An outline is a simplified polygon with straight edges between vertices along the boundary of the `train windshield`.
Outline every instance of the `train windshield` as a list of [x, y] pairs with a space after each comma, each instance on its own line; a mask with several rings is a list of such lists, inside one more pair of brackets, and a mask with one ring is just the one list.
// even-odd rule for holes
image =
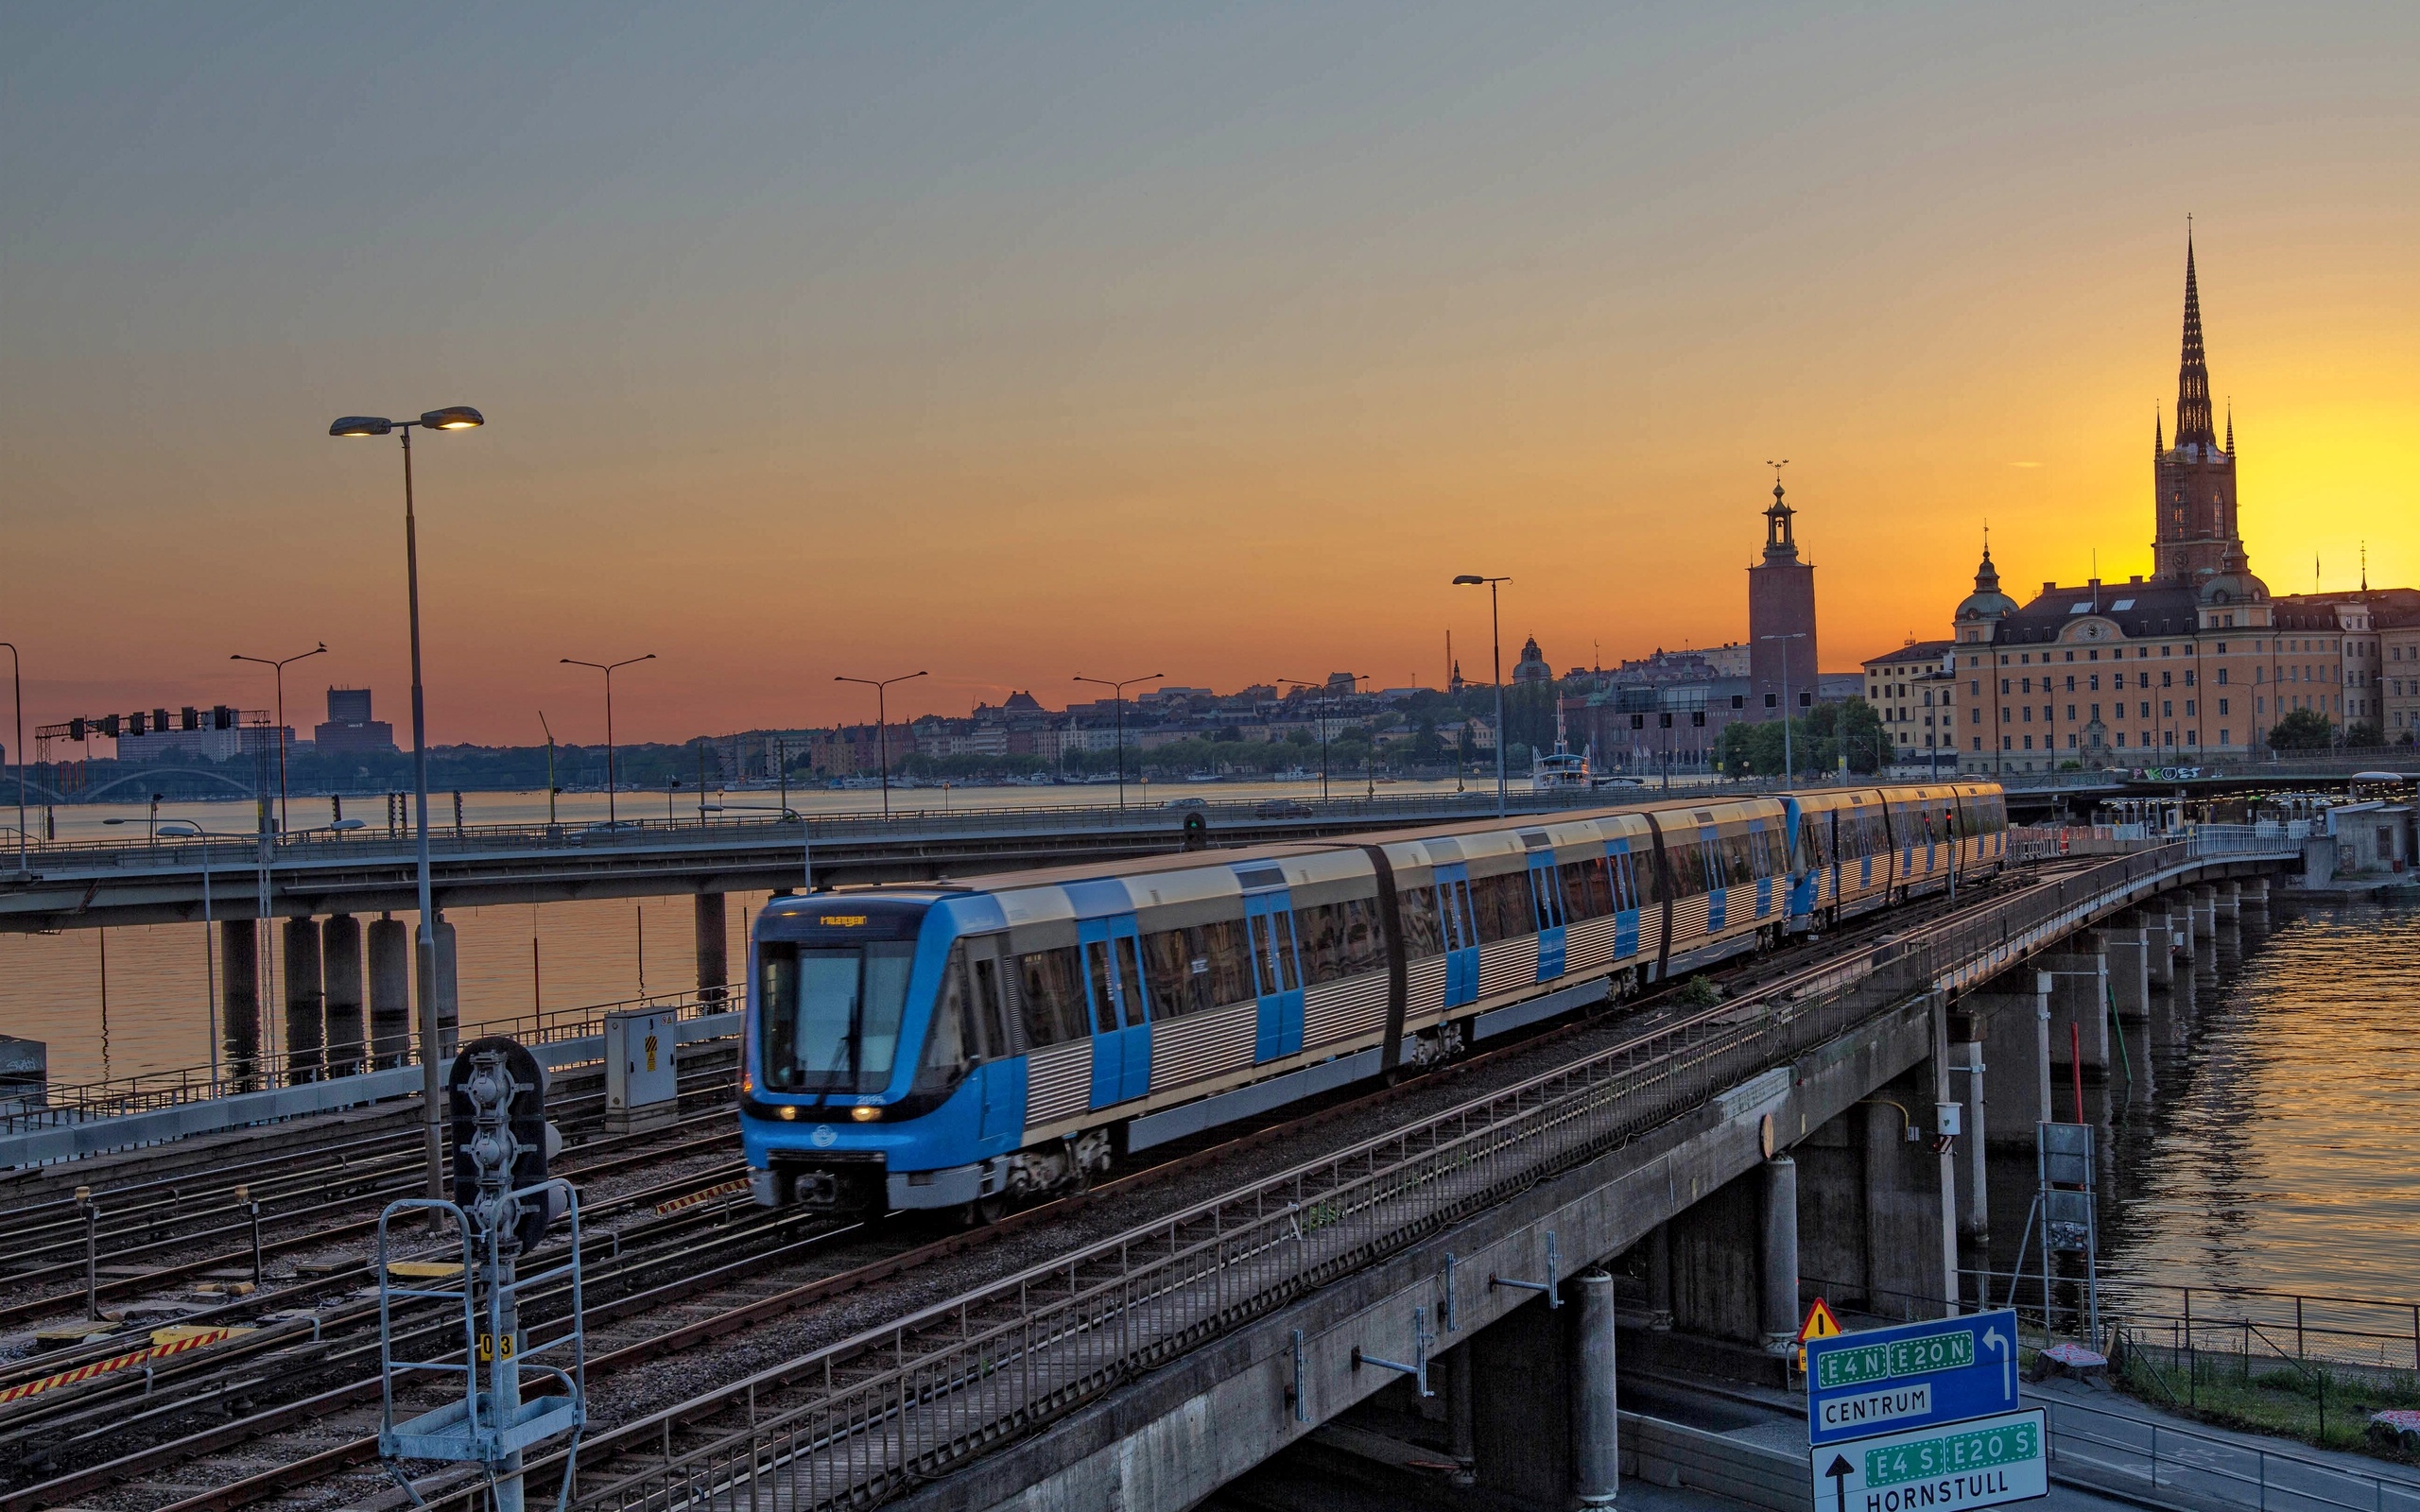
[[790, 1092], [869, 1095], [880, 1092], [890, 1082], [898, 1046], [916, 942], [908, 939], [826, 945], [765, 941], [759, 947], [759, 997], [762, 1018], [761, 1063], [767, 1090]]

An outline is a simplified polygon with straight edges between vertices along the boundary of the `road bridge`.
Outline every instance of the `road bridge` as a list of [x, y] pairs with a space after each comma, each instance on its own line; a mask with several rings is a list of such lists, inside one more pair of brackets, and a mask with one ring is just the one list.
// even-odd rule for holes
[[[2044, 957], [2091, 955], [2098, 973], [2149, 971], [2147, 942], [2175, 948], [2179, 915], [2202, 941], [2265, 900], [2268, 876], [2292, 860], [2275, 838], [2211, 828], [2185, 840], [2061, 870], [1841, 954], [1734, 1002], [1655, 1013], [1610, 1047], [1150, 1225], [1093, 1244], [600, 1436], [600, 1458], [627, 1440], [640, 1468], [579, 1489], [588, 1512], [895, 1503], [929, 1511], [1089, 1506], [1180, 1512], [1357, 1405], [1391, 1393], [1415, 1416], [1439, 1392], [1460, 1473], [1496, 1497], [1542, 1506], [1610, 1500], [1616, 1458], [1614, 1266], [1641, 1276], [1649, 1350], [1746, 1372], [1777, 1372], [1796, 1328], [1802, 1273], [1851, 1279], [1861, 1311], [1907, 1316], [1955, 1311], [1960, 1214], [1985, 1211], [1980, 1164], [1960, 1158], [1996, 1126], [2045, 1118], [2059, 1014], [2083, 1015]], [[644, 1462], [655, 1435], [745, 1398], [751, 1425], [688, 1453]], [[1807, 1506], [1805, 1482], [1747, 1488], [1758, 1505]], [[1951, 1083], [1989, 1040], [1981, 1091]], [[1935, 1137], [1953, 1103], [1968, 1116], [1961, 1140]]]

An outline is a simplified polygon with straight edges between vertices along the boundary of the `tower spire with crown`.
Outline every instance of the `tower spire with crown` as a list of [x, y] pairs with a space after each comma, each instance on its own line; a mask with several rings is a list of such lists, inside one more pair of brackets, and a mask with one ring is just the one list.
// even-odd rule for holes
[[2214, 448], [2216, 444], [2193, 249], [2189, 230], [2178, 396], [2177, 443], [2180, 448], [2193, 442]]

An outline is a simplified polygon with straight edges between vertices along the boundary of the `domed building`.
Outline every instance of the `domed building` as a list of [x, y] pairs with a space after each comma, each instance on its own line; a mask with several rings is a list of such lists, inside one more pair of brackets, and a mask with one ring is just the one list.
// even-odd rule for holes
[[1512, 676], [1513, 684], [1550, 683], [1553, 679], [1553, 673], [1533, 635], [1526, 640]]

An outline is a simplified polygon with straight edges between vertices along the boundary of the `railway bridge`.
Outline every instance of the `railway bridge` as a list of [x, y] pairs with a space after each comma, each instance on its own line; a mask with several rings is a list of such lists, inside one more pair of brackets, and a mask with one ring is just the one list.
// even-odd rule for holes
[[[2109, 1067], [2111, 1021], [2142, 1017], [2175, 959], [2266, 908], [2271, 877], [2296, 859], [2279, 838], [2209, 826], [2170, 844], [2052, 868], [1900, 931], [1865, 940], [1728, 1002], [1643, 1011], [1595, 1050], [1138, 1228], [1083, 1246], [594, 1438], [583, 1452], [576, 1503], [591, 1512], [859, 1505], [1181, 1512], [1374, 1399], [1437, 1422], [1460, 1482], [1521, 1504], [1608, 1500], [1618, 1462], [1770, 1506], [1806, 1505], [1805, 1473], [1668, 1433], [1622, 1440], [1616, 1427], [1616, 1322], [1626, 1357], [1774, 1374], [1797, 1329], [1802, 1276], [1826, 1277], [1834, 1298], [1873, 1315], [1927, 1316], [1958, 1309], [1958, 1240], [1990, 1211], [1981, 1150], [2052, 1118], [2052, 1088]], [[674, 1426], [728, 1418], [744, 1396], [748, 1422], [684, 1452], [669, 1452]]]

